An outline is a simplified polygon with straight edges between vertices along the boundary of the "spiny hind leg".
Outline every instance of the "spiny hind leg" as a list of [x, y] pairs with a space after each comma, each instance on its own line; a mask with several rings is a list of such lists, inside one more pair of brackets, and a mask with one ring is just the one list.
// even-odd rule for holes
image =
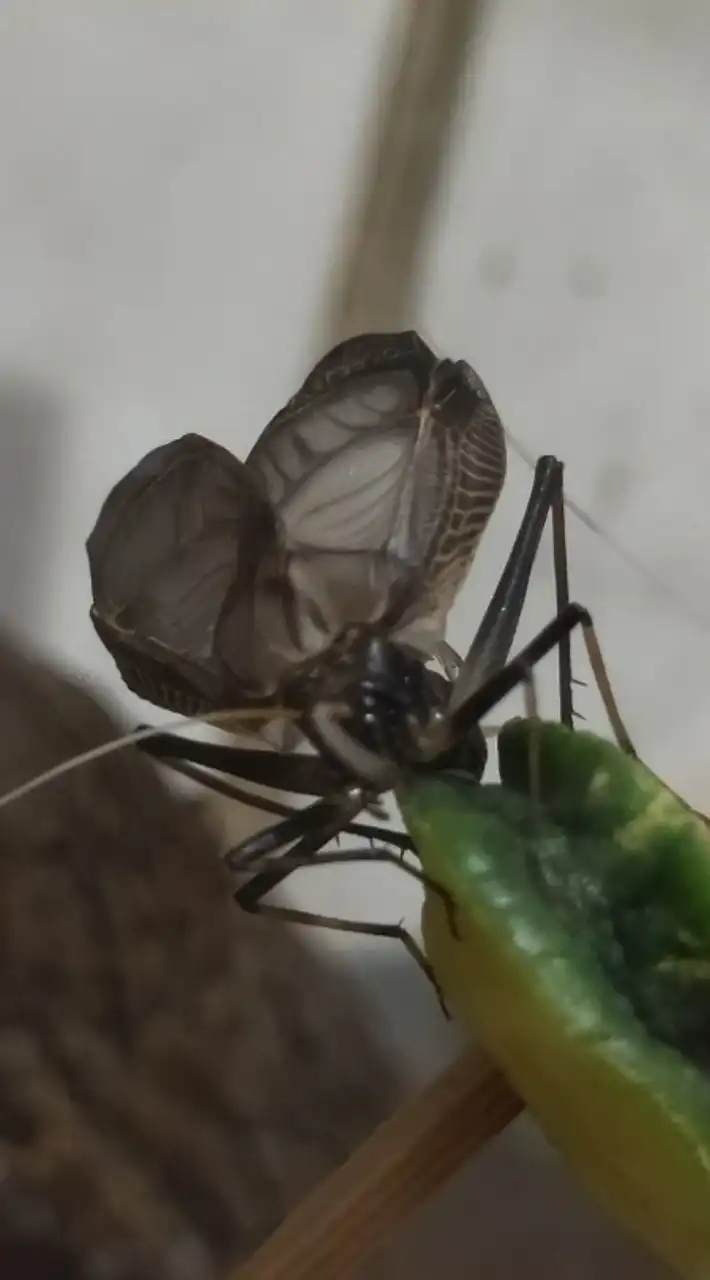
[[[460, 935], [457, 923], [456, 906], [452, 897], [445, 889], [419, 867], [405, 861], [404, 851], [383, 847], [362, 846], [348, 850], [334, 850], [322, 849], [314, 854], [299, 854], [295, 851], [286, 853], [273, 862], [284, 879], [300, 869], [317, 866], [368, 863], [390, 864], [416, 881], [428, 892], [436, 894], [443, 903], [452, 933], [457, 939]], [[252, 895], [252, 901], [259, 901], [268, 890], [264, 889], [261, 894]], [[265, 863], [265, 869], [270, 868], [268, 859]], [[246, 885], [242, 891], [246, 895]]]
[[[582, 624], [583, 636], [593, 674], [618, 746], [627, 755], [635, 759], [640, 759], [621, 716], [594, 626], [591, 620]], [[659, 778], [661, 785], [668, 791], [688, 810], [703, 822], [705, 826], [710, 827], [710, 818], [690, 804], [663, 780]]]
[[402, 855], [387, 849], [370, 847], [344, 851], [322, 850], [315, 854], [300, 855], [296, 852], [286, 854], [274, 861], [273, 870], [266, 861], [265, 867], [235, 893], [235, 899], [244, 910], [290, 923], [302, 924], [368, 936], [386, 937], [401, 942], [434, 987], [440, 1004], [448, 1016], [439, 987], [431, 967], [422, 950], [401, 923], [394, 925], [351, 920], [264, 902], [264, 898], [273, 888], [299, 869], [321, 865], [380, 862], [390, 863], [416, 880], [428, 890], [438, 895], [444, 904], [453, 937], [459, 937], [455, 903], [444, 889], [419, 869], [403, 861]]
[[[580, 624], [594, 680], [602, 700], [608, 720], [618, 746], [627, 755], [638, 757], [619, 710], [592, 618], [588, 615]], [[560, 476], [560, 483], [552, 502], [553, 555], [557, 613], [562, 614], [570, 604], [569, 585], [569, 570], [563, 483]], [[561, 637], [558, 649], [560, 712], [562, 722], [571, 725], [575, 714], [572, 702], [572, 686], [575, 682], [572, 672], [570, 634]]]
[[619, 709], [594, 625], [591, 621], [582, 624], [583, 638], [596, 684], [617, 744], [625, 754], [638, 758], [638, 754], [623, 720]]
[[267, 904], [260, 901], [247, 908], [252, 912], [287, 923], [299, 924], [366, 936], [386, 938], [400, 942], [434, 988], [438, 1001], [445, 1015], [449, 1017], [442, 992], [433, 969], [422, 950], [411, 935], [402, 924], [389, 924], [374, 922], [347, 920], [339, 917], [308, 912], [294, 908]]
[[[563, 469], [560, 465], [551, 502], [553, 561], [556, 607], [558, 616], [563, 614], [570, 606], [568, 553], [567, 549]], [[573, 728], [574, 714], [572, 695], [573, 682], [570, 633], [561, 636], [557, 650], [558, 664], [558, 692], [561, 723]], [[526, 682], [526, 689], [532, 687], [531, 682]]]

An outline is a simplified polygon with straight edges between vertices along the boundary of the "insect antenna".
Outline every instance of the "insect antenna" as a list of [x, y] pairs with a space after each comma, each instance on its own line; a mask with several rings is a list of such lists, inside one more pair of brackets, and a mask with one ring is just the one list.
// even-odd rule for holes
[[[655, 574], [648, 566], [625, 547], [606, 529], [601, 525], [578, 503], [565, 491], [563, 497], [564, 506], [586, 528], [597, 537], [622, 561], [638, 574], [656, 591], [666, 597], [683, 615], [706, 633], [710, 633], [710, 618], [697, 610], [664, 579]], [[535, 465], [535, 458], [506, 427], [504, 435], [516, 454], [532, 469]]]
[[[59, 778], [114, 752], [142, 742], [152, 737], [198, 724], [218, 724], [223, 721], [235, 722], [236, 716], [234, 711], [221, 710], [187, 718], [177, 722], [173, 721], [150, 727], [143, 726], [67, 759], [26, 781], [0, 797], [0, 809]], [[264, 718], [264, 708], [249, 708], [238, 713], [238, 718], [246, 721]], [[302, 713], [286, 708], [278, 708], [278, 714], [284, 718], [294, 720]]]

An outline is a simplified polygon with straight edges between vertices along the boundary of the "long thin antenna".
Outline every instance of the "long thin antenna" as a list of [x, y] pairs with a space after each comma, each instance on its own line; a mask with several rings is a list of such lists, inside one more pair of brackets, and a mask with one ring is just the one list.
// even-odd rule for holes
[[[227, 720], [231, 727], [237, 728], [238, 722], [264, 718], [266, 708], [260, 707], [237, 712], [233, 710], [221, 710], [199, 716], [138, 729], [109, 741], [65, 760], [28, 780], [0, 797], [0, 809], [25, 796], [42, 786], [76, 769], [145, 739], [169, 732], [174, 733], [198, 724], [216, 724]], [[271, 713], [285, 719], [295, 719], [301, 714], [295, 710], [280, 708], [268, 708]]]
[[[563, 499], [565, 508], [591, 532], [597, 536], [612, 552], [637, 573], [655, 590], [664, 596], [689, 620], [706, 632], [710, 632], [710, 617], [698, 611], [669, 584], [657, 575], [590, 516], [585, 509], [571, 498], [565, 489]], [[529, 466], [534, 469], [536, 459], [506, 427], [506, 438], [515, 453]]]

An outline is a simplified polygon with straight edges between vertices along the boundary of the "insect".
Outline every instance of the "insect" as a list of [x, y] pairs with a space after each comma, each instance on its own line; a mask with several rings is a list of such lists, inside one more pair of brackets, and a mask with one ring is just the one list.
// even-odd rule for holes
[[[406, 836], [355, 820], [397, 783], [403, 769], [458, 768], [480, 779], [487, 757], [480, 719], [549, 648], [559, 647], [561, 720], [572, 724], [569, 629], [581, 622], [611, 721], [623, 731], [588, 613], [569, 602], [561, 463], [551, 456], [538, 459], [529, 500], [501, 578], [466, 655], [461, 660], [445, 642], [445, 621], [505, 482], [506, 449], [503, 425], [479, 376], [464, 362], [438, 358], [415, 332], [364, 335], [341, 344], [320, 361], [294, 397], [270, 422], [243, 464], [218, 445], [193, 434], [152, 451], [109, 494], [88, 541], [95, 627], [129, 688], [154, 704], [191, 716], [222, 708], [261, 713], [266, 727], [286, 708], [316, 753], [307, 755], [191, 741], [165, 734], [144, 742], [145, 750], [212, 785], [222, 786], [215, 773], [229, 774], [261, 786], [319, 798], [296, 811], [250, 795], [249, 801], [277, 811], [281, 819], [229, 853], [232, 870], [256, 872], [235, 896], [253, 911], [268, 891], [342, 832], [385, 840], [390, 849], [320, 856], [332, 860], [359, 856], [397, 858], [392, 850], [412, 847]], [[546, 521], [552, 519], [558, 618], [524, 652], [516, 666], [506, 668]], [[293, 920], [306, 914], [272, 907]], [[367, 932], [392, 932], [389, 926], [367, 926]], [[341, 928], [348, 923], [313, 917]]]

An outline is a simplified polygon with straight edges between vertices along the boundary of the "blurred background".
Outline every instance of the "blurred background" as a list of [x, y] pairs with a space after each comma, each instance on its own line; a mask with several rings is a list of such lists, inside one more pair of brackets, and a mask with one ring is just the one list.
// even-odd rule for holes
[[[710, 9], [694, 0], [461, 0], [448, 6], [460, 33], [448, 46], [452, 95], [434, 151], [426, 150], [448, 76], [430, 82], [413, 135], [435, 191], [418, 190], [424, 214], [403, 265], [387, 237], [355, 304], [342, 291], [387, 123], [392, 89], [413, 90], [402, 70], [415, 6], [388, 0], [239, 0], [62, 0], [5, 0], [0, 17], [0, 617], [122, 703], [131, 722], [146, 711], [126, 694], [88, 619], [89, 585], [84, 543], [108, 489], [147, 449], [190, 430], [206, 434], [242, 456], [325, 348], [345, 328], [414, 327], [442, 354], [470, 361], [482, 376], [509, 430], [529, 456], [552, 451], [565, 459], [567, 490], [626, 556], [569, 514], [572, 594], [593, 611], [627, 725], [645, 760], [699, 806], [710, 803], [708, 723], [710, 391], [705, 346], [710, 311], [710, 149]], [[389, 945], [350, 942], [337, 955], [361, 976], [398, 1053], [416, 1075], [431, 1072], [456, 1045], [417, 971]], [[465, 649], [510, 546], [532, 479], [528, 465], [512, 451], [506, 490], [451, 621], [450, 641]], [[299, 903], [383, 920], [416, 915], [417, 899], [405, 880], [368, 872], [300, 878]], [[551, 561], [546, 553], [536, 571], [521, 640], [547, 620], [553, 609]], [[551, 1163], [541, 1146], [512, 1137], [508, 1170], [523, 1197], [540, 1189], [519, 1173], [525, 1162]], [[606, 1230], [554, 1173], [553, 1219], [582, 1217], [594, 1239]], [[592, 688], [579, 690], [577, 706], [595, 728], [604, 725]], [[554, 714], [554, 664], [541, 677], [542, 710]], [[396, 298], [388, 293], [388, 263], [410, 277]], [[519, 1239], [545, 1231], [539, 1204]], [[395, 162], [380, 154], [380, 187]], [[586, 675], [580, 643], [577, 675]]]

